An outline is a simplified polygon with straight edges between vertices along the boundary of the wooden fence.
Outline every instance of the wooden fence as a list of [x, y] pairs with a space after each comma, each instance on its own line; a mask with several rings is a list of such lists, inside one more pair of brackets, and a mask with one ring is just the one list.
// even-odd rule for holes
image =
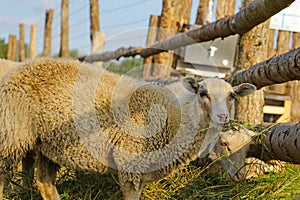
[[[263, 1], [255, 0], [246, 7], [231, 17], [221, 17], [232, 14], [235, 1], [218, 1], [217, 10], [217, 21], [204, 25], [200, 28], [174, 35], [173, 32], [167, 35], [159, 32], [159, 29], [149, 29], [148, 47], [132, 47], [126, 48], [122, 47], [114, 51], [102, 53], [104, 41], [104, 33], [100, 31], [99, 9], [98, 0], [90, 0], [90, 22], [91, 20], [90, 34], [93, 50], [96, 46], [100, 47], [90, 55], [78, 58], [87, 62], [102, 61], [106, 61], [123, 57], [139, 55], [145, 59], [144, 76], [150, 76], [151, 62], [160, 63], [173, 67], [177, 59], [171, 60], [175, 56], [169, 51], [184, 46], [196, 43], [212, 40], [219, 37], [223, 38], [234, 34], [238, 34], [242, 35], [261, 23], [265, 21], [278, 12], [291, 4], [293, 0], [280, 1], [278, 0], [274, 1], [268, 0]], [[172, 1], [177, 2], [175, 8], [171, 0], [164, 0], [161, 16], [151, 16], [149, 25], [152, 26], [171, 29], [175, 31], [184, 31], [184, 27], [189, 21], [189, 16], [185, 13], [190, 13], [191, 7], [191, 0], [179, 1]], [[64, 57], [69, 57], [68, 19], [68, 8], [69, 10], [68, 0], [62, 0], [61, 5], [61, 39], [59, 56]], [[285, 31], [279, 31], [277, 46], [275, 50], [272, 42], [274, 37], [274, 30], [270, 30], [269, 41], [268, 57], [281, 54], [290, 50], [287, 41], [290, 33]], [[278, 85], [268, 88], [269, 93], [285, 90], [284, 96], [290, 96], [293, 105], [300, 105], [300, 95], [298, 95], [298, 82], [289, 82], [282, 85]], [[51, 56], [52, 25], [54, 16], [54, 10], [46, 10], [46, 15], [44, 37], [43, 56]], [[8, 59], [15, 60], [17, 53], [17, 45], [16, 36], [10, 35], [7, 54]], [[36, 57], [36, 27], [33, 25], [31, 29], [29, 49], [30, 49], [30, 58]], [[198, 15], [196, 21], [198, 23], [204, 23], [208, 0], [199, 2]], [[24, 30], [24, 24], [20, 24], [20, 36], [19, 55], [22, 62], [25, 59]], [[299, 33], [293, 33], [293, 40], [292, 49], [299, 46]], [[157, 71], [153, 74], [165, 76], [162, 71]], [[152, 30], [153, 38], [150, 37], [150, 30]], [[162, 56], [161, 52], [170, 52]], [[270, 113], [269, 108], [265, 111]], [[224, 6], [228, 4], [232, 6]], [[290, 105], [289, 101], [286, 105]]]

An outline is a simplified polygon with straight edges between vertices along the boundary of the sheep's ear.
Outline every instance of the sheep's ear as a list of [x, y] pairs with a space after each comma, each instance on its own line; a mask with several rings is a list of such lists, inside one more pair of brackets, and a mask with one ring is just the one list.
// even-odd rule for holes
[[182, 80], [182, 81], [185, 88], [189, 91], [193, 93], [197, 93], [199, 89], [199, 85], [196, 79], [191, 77], [187, 77]]
[[237, 86], [233, 87], [234, 91], [235, 94], [240, 97], [243, 97], [248, 95], [255, 91], [256, 91], [256, 86], [252, 85], [254, 84], [247, 83], [243, 83]]

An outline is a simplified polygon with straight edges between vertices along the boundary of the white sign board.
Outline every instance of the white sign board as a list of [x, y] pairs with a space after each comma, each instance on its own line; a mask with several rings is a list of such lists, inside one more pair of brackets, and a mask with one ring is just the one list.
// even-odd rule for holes
[[271, 17], [270, 24], [270, 28], [273, 29], [283, 30], [296, 32], [300, 32], [300, 0], [297, 0], [288, 7], [275, 15]]

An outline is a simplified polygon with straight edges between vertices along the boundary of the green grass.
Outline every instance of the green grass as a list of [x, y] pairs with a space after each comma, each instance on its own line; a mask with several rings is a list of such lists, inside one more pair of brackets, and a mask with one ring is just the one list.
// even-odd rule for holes
[[[143, 191], [143, 195], [142, 199], [154, 199], [152, 200], [169, 199], [171, 200], [180, 199], [190, 200], [195, 199], [209, 199], [213, 200], [218, 199], [253, 199], [257, 200], [274, 199], [295, 199], [300, 196], [300, 167], [295, 165], [287, 165], [284, 173], [270, 173], [254, 179], [245, 181], [236, 185], [231, 185], [226, 181], [224, 172], [218, 172], [214, 174], [208, 174], [202, 173], [203, 170], [190, 165], [165, 178], [155, 182], [147, 183]], [[59, 177], [56, 185], [63, 200], [81, 199], [83, 200], [122, 199], [122, 194], [118, 185], [116, 175], [108, 174], [103, 175], [78, 173], [64, 172]], [[10, 179], [5, 189], [5, 199], [26, 200], [32, 199], [37, 200], [41, 199], [40, 195], [35, 185], [26, 189], [20, 185], [22, 175], [16, 173], [13, 179]]]

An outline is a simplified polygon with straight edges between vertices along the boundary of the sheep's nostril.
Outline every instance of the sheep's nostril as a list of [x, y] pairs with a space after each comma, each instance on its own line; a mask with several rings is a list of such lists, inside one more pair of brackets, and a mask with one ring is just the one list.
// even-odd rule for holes
[[234, 180], [236, 183], [240, 183], [244, 178], [244, 174], [240, 173], [237, 173], [235, 176]]
[[227, 122], [228, 120], [228, 115], [226, 114], [219, 114], [217, 115], [221, 122]]

